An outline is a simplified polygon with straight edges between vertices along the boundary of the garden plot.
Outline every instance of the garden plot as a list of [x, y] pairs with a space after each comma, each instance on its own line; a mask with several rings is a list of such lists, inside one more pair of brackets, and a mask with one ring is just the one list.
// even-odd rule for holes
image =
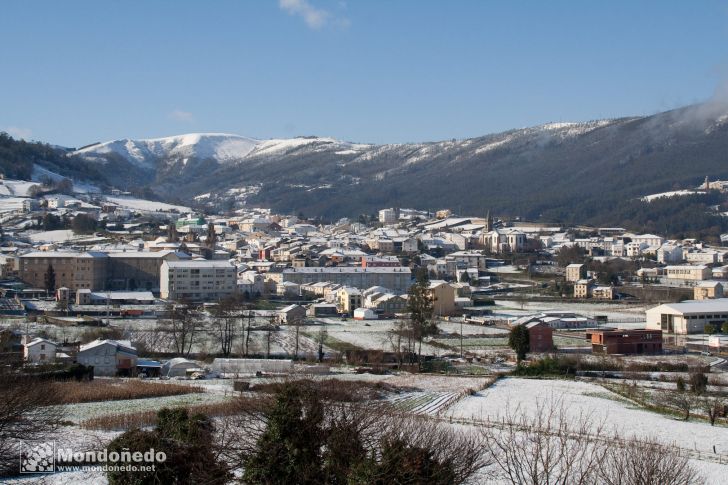
[[596, 427], [604, 419], [607, 427], [623, 436], [654, 437], [663, 442], [707, 454], [712, 453], [714, 445], [718, 453], [728, 454], [728, 430], [724, 427], [712, 427], [707, 423], [692, 421], [686, 422], [644, 410], [598, 385], [579, 381], [506, 378], [500, 380], [487, 389], [466, 397], [449, 409], [447, 415], [456, 418], [480, 420], [494, 420], [504, 416], [506, 409], [534, 415], [538, 404], [554, 400], [563, 404], [568, 416], [577, 419], [581, 416], [590, 416]]
[[415, 414], [435, 416], [438, 415], [450, 405], [457, 401], [463, 394], [455, 392], [436, 392], [422, 391], [420, 392], [411, 392], [398, 394], [387, 400], [398, 409]]
[[[323, 325], [328, 335], [338, 340], [363, 349], [391, 351], [393, 350], [389, 332], [394, 328], [394, 321], [390, 320], [383, 321], [368, 321], [366, 324], [360, 321], [350, 321]], [[422, 347], [422, 353], [429, 355], [444, 355], [446, 351], [423, 342]]]
[[157, 398], [134, 399], [130, 400], [98, 402], [64, 405], [62, 409], [65, 419], [77, 424], [85, 420], [111, 414], [126, 414], [149, 410], [156, 410], [166, 407], [173, 407], [212, 403], [226, 400], [227, 396], [216, 393], [197, 393], [177, 396], [169, 396]]

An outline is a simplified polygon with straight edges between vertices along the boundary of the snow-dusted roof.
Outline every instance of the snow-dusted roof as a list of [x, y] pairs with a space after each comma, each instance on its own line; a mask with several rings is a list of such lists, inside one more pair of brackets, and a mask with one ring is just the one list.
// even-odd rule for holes
[[111, 345], [115, 347], [119, 351], [136, 355], [138, 351], [133, 347], [129, 341], [103, 340], [96, 340], [80, 347], [79, 351], [82, 352], [101, 346], [106, 345]]
[[694, 300], [677, 303], [670, 303], [657, 306], [646, 311], [651, 312], [661, 313], [666, 311], [670, 311], [682, 314], [718, 313], [723, 313], [728, 312], [728, 298], [720, 298], [722, 299], [702, 300]]

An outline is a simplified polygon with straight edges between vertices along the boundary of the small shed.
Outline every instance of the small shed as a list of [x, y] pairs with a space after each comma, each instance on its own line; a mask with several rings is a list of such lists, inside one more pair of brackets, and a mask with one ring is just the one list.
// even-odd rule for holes
[[137, 370], [137, 375], [143, 375], [146, 377], [160, 377], [162, 365], [159, 361], [143, 359], [138, 359], [136, 364]]
[[277, 311], [279, 322], [282, 324], [290, 324], [298, 322], [303, 322], [306, 316], [306, 309], [302, 306], [296, 304], [292, 304], [285, 307]]
[[189, 371], [201, 369], [200, 368], [199, 364], [193, 361], [181, 357], [179, 358], [174, 358], [164, 363], [161, 367], [161, 375], [165, 377], [183, 377], [187, 375]]
[[374, 320], [378, 318], [377, 314], [372, 309], [368, 308], [358, 308], [354, 310], [353, 317], [356, 320]]

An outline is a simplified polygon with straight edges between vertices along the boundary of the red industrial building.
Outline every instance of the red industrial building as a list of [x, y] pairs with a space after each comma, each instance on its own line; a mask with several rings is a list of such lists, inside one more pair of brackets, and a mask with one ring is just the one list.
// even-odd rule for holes
[[659, 330], [638, 330], [616, 329], [603, 329], [599, 330], [586, 330], [586, 339], [592, 343], [592, 353], [609, 354], [653, 354], [662, 352], [662, 332]]
[[546, 323], [539, 321], [535, 321], [526, 324], [529, 334], [529, 344], [530, 352], [549, 352], [553, 351], [553, 328]]

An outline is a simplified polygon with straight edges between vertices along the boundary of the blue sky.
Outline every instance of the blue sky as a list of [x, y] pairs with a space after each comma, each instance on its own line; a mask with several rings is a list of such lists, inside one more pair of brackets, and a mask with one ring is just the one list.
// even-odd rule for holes
[[728, 76], [728, 3], [709, 1], [509, 1], [347, 0], [65, 1], [7, 0], [0, 11], [0, 132], [70, 146], [125, 137], [155, 137], [190, 132], [228, 132], [261, 138], [319, 135], [354, 141], [381, 143], [462, 138], [553, 121], [577, 121], [657, 112], [708, 99]]

